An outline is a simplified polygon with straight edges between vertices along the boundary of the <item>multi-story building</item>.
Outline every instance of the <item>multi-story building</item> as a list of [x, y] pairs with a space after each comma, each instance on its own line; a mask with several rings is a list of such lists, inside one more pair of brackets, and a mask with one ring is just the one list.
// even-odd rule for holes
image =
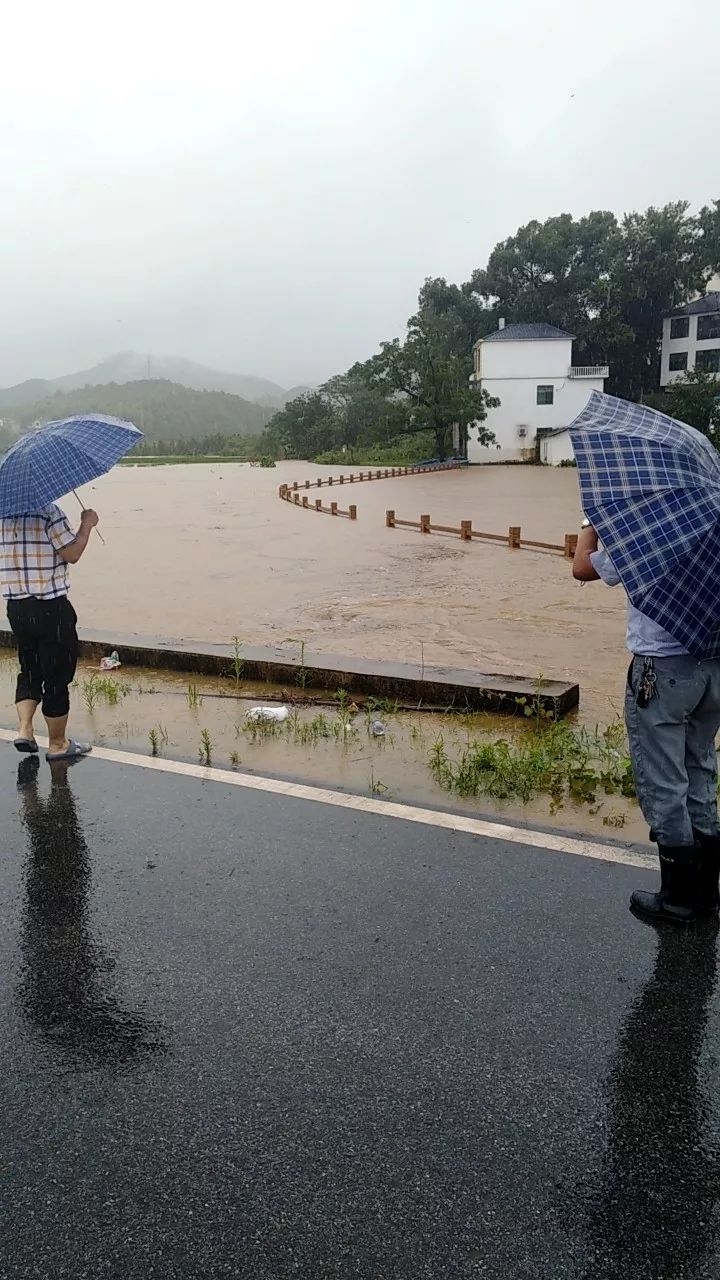
[[572, 335], [546, 323], [506, 325], [501, 319], [498, 329], [475, 344], [472, 384], [500, 400], [499, 408], [489, 410], [485, 425], [495, 433], [496, 444], [482, 447], [478, 442], [476, 426], [468, 430], [468, 460], [472, 463], [525, 460], [540, 454], [541, 460], [556, 462], [573, 456], [568, 436], [554, 443], [551, 457], [544, 457], [548, 447], [540, 448], [543, 438], [559, 435], [586, 405], [592, 390], [602, 391], [610, 370], [605, 365], [577, 366], [572, 364]]
[[660, 385], [664, 387], [692, 370], [703, 370], [720, 376], [720, 290], [713, 290], [702, 297], [672, 311], [663, 321]]

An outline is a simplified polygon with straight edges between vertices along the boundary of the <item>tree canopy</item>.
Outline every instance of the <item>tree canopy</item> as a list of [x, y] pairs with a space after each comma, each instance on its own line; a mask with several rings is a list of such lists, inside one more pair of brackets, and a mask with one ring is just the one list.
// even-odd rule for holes
[[[714, 273], [720, 271], [720, 201], [715, 199], [694, 215], [685, 200], [620, 216], [600, 209], [577, 218], [568, 213], [528, 223], [494, 247], [485, 265], [459, 285], [441, 277], [426, 279], [420, 289], [417, 312], [409, 319], [405, 337], [381, 342], [378, 354], [290, 403], [272, 419], [267, 433], [277, 449], [295, 457], [311, 457], [329, 449], [348, 449], [432, 429], [437, 454], [447, 451], [454, 422], [465, 432], [470, 422], [484, 423], [491, 402], [468, 387], [474, 343], [497, 327], [500, 316], [510, 323], [544, 321], [573, 334], [575, 364], [610, 364], [609, 391], [628, 399], [644, 399], [658, 391], [662, 317], [703, 290]], [[488, 427], [480, 425], [480, 442], [491, 442]]]

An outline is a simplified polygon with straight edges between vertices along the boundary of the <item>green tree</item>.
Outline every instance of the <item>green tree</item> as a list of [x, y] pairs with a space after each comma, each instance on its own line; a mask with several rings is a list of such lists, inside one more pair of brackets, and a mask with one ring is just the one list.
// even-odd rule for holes
[[[383, 343], [376, 363], [374, 376], [381, 385], [403, 396], [409, 405], [409, 431], [433, 430], [437, 457], [444, 458], [448, 450], [453, 426], [458, 423], [464, 438], [471, 423], [483, 424], [488, 409], [500, 403], [483, 391], [470, 390], [468, 381], [472, 366], [471, 354], [457, 355], [453, 349], [454, 324], [426, 307], [409, 320], [406, 340], [401, 343], [398, 339]], [[488, 428], [478, 425], [478, 439], [481, 444], [493, 444], [495, 437]]]
[[341, 443], [341, 424], [337, 410], [320, 389], [302, 395], [290, 401], [272, 417], [265, 433], [270, 445], [275, 444], [282, 455], [291, 458], [310, 458]]
[[648, 398], [648, 403], [677, 420], [687, 423], [709, 437], [716, 447], [720, 449], [720, 380], [714, 374], [701, 370], [694, 370], [673, 381], [663, 392]]
[[494, 248], [486, 268], [474, 272], [466, 287], [486, 306], [509, 322], [549, 322], [571, 333], [575, 337], [574, 358], [580, 364], [610, 363], [610, 392], [636, 400], [658, 386], [660, 341], [663, 315], [702, 290], [720, 258], [720, 202], [706, 207], [695, 217], [688, 212], [688, 203], [681, 201], [625, 215], [619, 223], [612, 212], [595, 211], [576, 221], [567, 213], [542, 222], [532, 221]]
[[610, 390], [634, 401], [656, 389], [659, 381], [660, 342], [663, 316], [702, 289], [709, 274], [705, 257], [705, 247], [698, 220], [688, 215], [688, 202], [678, 201], [660, 209], [650, 208], [643, 214], [632, 213], [623, 217], [619, 245], [612, 264], [608, 290], [607, 357], [611, 367]]
[[553, 324], [576, 337], [578, 363], [596, 363], [602, 355], [596, 323], [618, 249], [619, 231], [615, 214], [596, 210], [576, 222], [569, 213], [550, 218], [544, 223], [532, 221], [494, 248], [485, 269], [475, 271], [465, 288], [492, 310], [493, 317], [502, 316], [510, 323], [543, 322]]

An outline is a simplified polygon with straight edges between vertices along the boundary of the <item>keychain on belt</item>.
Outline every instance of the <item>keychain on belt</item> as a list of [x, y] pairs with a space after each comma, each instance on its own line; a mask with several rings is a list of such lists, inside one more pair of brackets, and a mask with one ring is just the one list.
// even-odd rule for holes
[[654, 665], [654, 661], [652, 657], [645, 657], [643, 661], [643, 668], [640, 680], [636, 701], [637, 706], [641, 708], [647, 707], [652, 698], [656, 696], [657, 691], [656, 687], [657, 679]]

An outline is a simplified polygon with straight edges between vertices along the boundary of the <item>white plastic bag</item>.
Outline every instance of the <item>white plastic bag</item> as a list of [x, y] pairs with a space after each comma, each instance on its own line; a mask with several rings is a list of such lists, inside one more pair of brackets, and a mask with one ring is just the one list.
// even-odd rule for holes
[[252, 722], [271, 723], [283, 723], [289, 716], [289, 711], [286, 706], [272, 707], [266, 707], [260, 706], [251, 709], [247, 714], [247, 720]]

